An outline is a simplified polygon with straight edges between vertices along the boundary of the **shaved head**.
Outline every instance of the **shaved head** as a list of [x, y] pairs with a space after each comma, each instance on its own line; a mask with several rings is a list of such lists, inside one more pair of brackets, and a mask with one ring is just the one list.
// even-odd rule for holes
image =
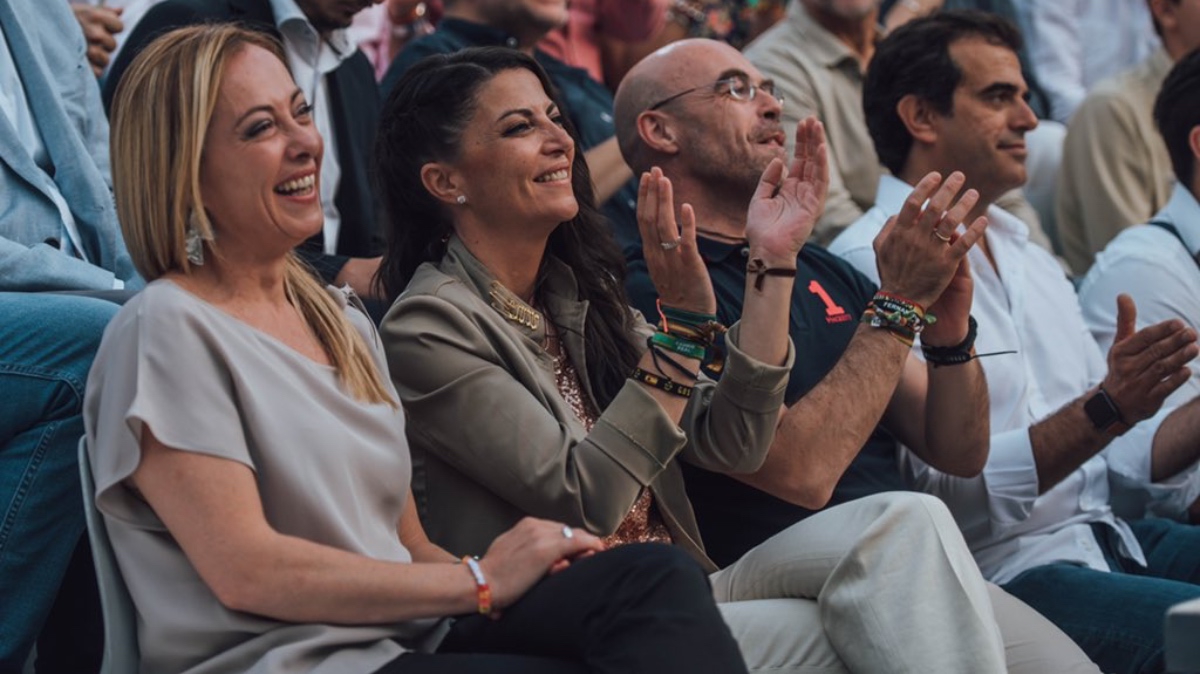
[[689, 39], [672, 43], [650, 54], [634, 66], [623, 79], [616, 93], [614, 107], [616, 133], [623, 158], [637, 174], [647, 169], [654, 163], [653, 154], [640, 137], [637, 125], [638, 117], [651, 106], [686, 89], [697, 86], [708, 80], [715, 80], [719, 71], [711, 65], [728, 59], [728, 52], [741, 58], [741, 53], [726, 43], [705, 39]]

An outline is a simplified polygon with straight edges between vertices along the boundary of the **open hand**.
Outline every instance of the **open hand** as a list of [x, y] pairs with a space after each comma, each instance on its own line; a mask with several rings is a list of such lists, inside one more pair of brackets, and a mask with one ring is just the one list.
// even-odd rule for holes
[[684, 204], [680, 210], [679, 224], [676, 223], [672, 184], [659, 168], [655, 167], [641, 175], [637, 207], [637, 220], [643, 244], [643, 253], [651, 279], [663, 304], [676, 308], [706, 314], [716, 313], [716, 303], [710, 279], [696, 244], [696, 225], [694, 212], [690, 204]]
[[1200, 352], [1196, 344], [1197, 334], [1180, 320], [1169, 320], [1136, 331], [1136, 306], [1130, 295], [1122, 294], [1117, 297], [1118, 314], [1114, 342], [1108, 353], [1108, 372], [1102, 385], [1117, 407], [1124, 423], [1132, 425], [1157, 413], [1166, 397], [1186, 382], [1191, 373], [1186, 365]]
[[829, 185], [829, 172], [824, 127], [815, 117], [810, 116], [797, 124], [794, 155], [789, 168], [785, 168], [782, 160], [774, 158], [764, 171], [749, 207], [747, 216], [746, 237], [751, 250], [751, 256], [764, 259], [770, 266], [794, 265], [796, 257], [809, 236], [822, 212]]
[[493, 541], [480, 563], [491, 590], [493, 609], [499, 610], [513, 604], [549, 572], [561, 570], [564, 561], [605, 549], [601, 539], [581, 529], [571, 529], [571, 537], [565, 537], [562, 523], [527, 517]]
[[952, 327], [961, 320], [961, 335], [958, 341], [930, 345], [954, 345], [965, 336], [971, 289], [969, 267], [962, 266], [971, 247], [982, 237], [987, 225], [987, 218], [981, 215], [960, 234], [955, 231], [978, 202], [978, 193], [971, 188], [955, 201], [955, 197], [965, 184], [965, 177], [958, 171], [943, 180], [937, 172], [926, 175], [916, 186], [899, 213], [888, 220], [874, 242], [881, 288], [919, 304], [927, 309], [941, 298], [954, 279], [956, 284], [940, 308], [951, 323], [933, 336], [949, 339]]

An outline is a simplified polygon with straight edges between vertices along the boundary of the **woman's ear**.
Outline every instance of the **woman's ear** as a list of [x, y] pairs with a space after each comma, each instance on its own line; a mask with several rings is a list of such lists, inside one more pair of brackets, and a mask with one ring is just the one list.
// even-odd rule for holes
[[898, 116], [914, 140], [926, 144], [934, 144], [937, 139], [937, 120], [941, 117], [926, 100], [914, 94], [907, 94], [897, 103], [896, 110]]
[[420, 175], [424, 188], [437, 200], [450, 205], [460, 205], [466, 202], [466, 196], [462, 189], [461, 181], [457, 173], [445, 164], [438, 162], [430, 162], [423, 165], [420, 170]]

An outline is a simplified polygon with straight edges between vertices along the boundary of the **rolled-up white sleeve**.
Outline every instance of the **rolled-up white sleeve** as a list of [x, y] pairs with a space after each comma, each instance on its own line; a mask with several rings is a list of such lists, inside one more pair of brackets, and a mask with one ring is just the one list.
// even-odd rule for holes
[[1124, 435], [1116, 439], [1103, 452], [1108, 465], [1111, 499], [1116, 515], [1132, 519], [1153, 516], [1181, 519], [1186, 516], [1188, 507], [1200, 496], [1200, 463], [1196, 463], [1166, 480], [1155, 482], [1150, 479], [1154, 438], [1163, 422], [1176, 408], [1164, 409], [1154, 416], [1141, 422]]

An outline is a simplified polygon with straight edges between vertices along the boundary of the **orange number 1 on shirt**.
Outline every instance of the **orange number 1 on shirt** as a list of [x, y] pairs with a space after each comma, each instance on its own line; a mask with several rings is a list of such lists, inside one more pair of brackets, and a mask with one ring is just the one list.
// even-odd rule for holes
[[808, 290], [819, 297], [825, 305], [826, 316], [836, 316], [845, 314], [845, 310], [840, 306], [835, 303], [818, 281], [813, 279], [808, 286]]

